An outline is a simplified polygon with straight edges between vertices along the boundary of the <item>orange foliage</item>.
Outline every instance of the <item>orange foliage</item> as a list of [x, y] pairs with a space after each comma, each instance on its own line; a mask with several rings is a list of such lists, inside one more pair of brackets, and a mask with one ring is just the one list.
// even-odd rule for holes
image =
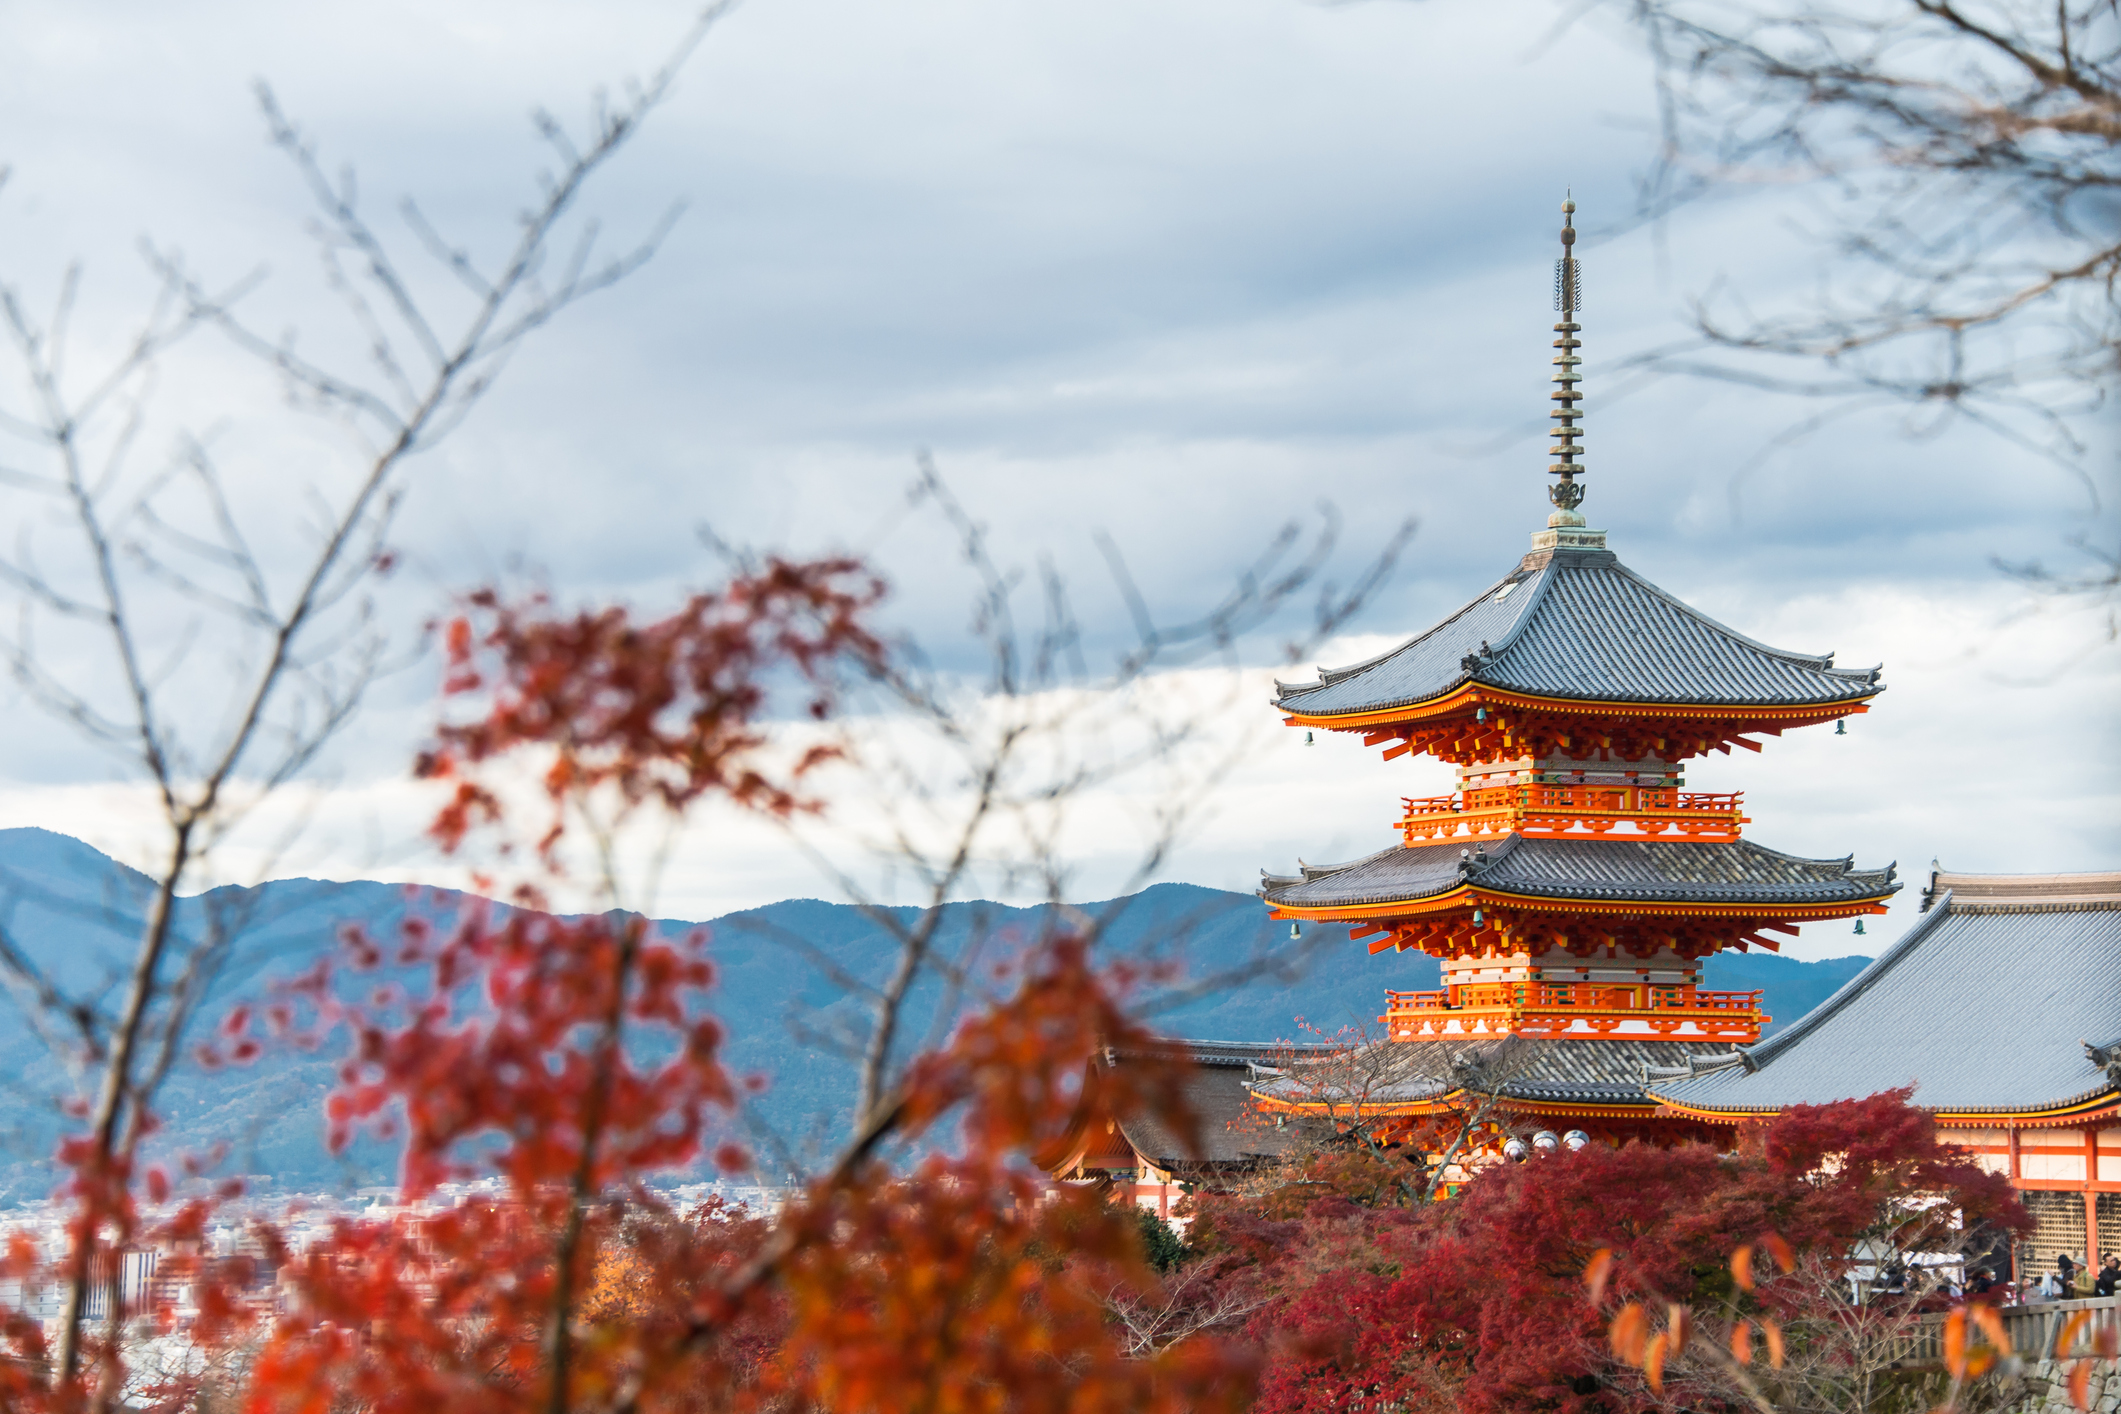
[[[1133, 1411], [1236, 1410], [1248, 1402], [1257, 1362], [1237, 1346], [1202, 1337], [1151, 1359], [1125, 1359], [1099, 1294], [1151, 1287], [1135, 1217], [1081, 1190], [1051, 1191], [1026, 1156], [1065, 1119], [1093, 1045], [1149, 1042], [1121, 1005], [1132, 975], [1096, 967], [1081, 939], [1060, 937], [1017, 963], [1015, 990], [911, 1065], [844, 1158], [774, 1219], [713, 1205], [687, 1216], [661, 1204], [644, 1180], [712, 1157], [726, 1171], [749, 1166], [742, 1148], [716, 1138], [736, 1100], [720, 1023], [706, 1011], [715, 974], [708, 937], [665, 938], [637, 916], [558, 918], [536, 911], [542, 888], [526, 879], [511, 906], [477, 906], [439, 933], [413, 921], [390, 939], [349, 931], [340, 959], [281, 985], [266, 1005], [236, 1008], [201, 1057], [211, 1064], [249, 1061], [272, 1039], [313, 1045], [335, 1031], [351, 1044], [326, 1116], [335, 1145], [362, 1129], [402, 1140], [404, 1197], [479, 1174], [504, 1181], [493, 1198], [340, 1224], [296, 1255], [268, 1228], [255, 1233], [278, 1277], [279, 1309], [247, 1294], [248, 1262], [175, 1261], [200, 1296], [202, 1344], [255, 1351], [239, 1406], [253, 1414], [316, 1414], [353, 1406], [383, 1414], [527, 1414], [533, 1410]], [[617, 608], [571, 615], [481, 592], [446, 629], [447, 695], [478, 710], [452, 716], [417, 769], [450, 788], [432, 831], [451, 850], [489, 830], [509, 858], [508, 812], [487, 771], [535, 751], [548, 810], [524, 852], [548, 878], [564, 870], [559, 844], [585, 801], [679, 814], [710, 796], [770, 815], [822, 810], [808, 774], [832, 751], [773, 755], [769, 684], [799, 684], [812, 717], [831, 714], [841, 672], [880, 670], [885, 649], [868, 622], [881, 587], [856, 561], [770, 562], [650, 623]], [[0, 1404], [41, 1413], [111, 1405], [123, 1374], [116, 1349], [91, 1347], [87, 1382], [53, 1391], [38, 1377], [39, 1335], [17, 1315], [2, 1331], [18, 1360], [0, 1360]], [[130, 1172], [80, 1165], [73, 1181], [80, 1212], [120, 1241], [136, 1235]], [[871, 1156], [886, 1135], [915, 1135], [955, 1118], [967, 1154], [896, 1173]], [[1177, 1074], [1134, 1068], [1120, 1102], [1187, 1135], [1194, 1125]], [[384, 966], [417, 976], [344, 999], [341, 981]], [[197, 1248], [212, 1202], [187, 1207], [176, 1236]], [[181, 1376], [154, 1393], [174, 1409], [193, 1397], [198, 1382]], [[37, 1254], [10, 1249], [2, 1275], [38, 1277]]]
[[857, 560], [835, 559], [799, 563], [773, 558], [716, 593], [694, 594], [675, 615], [641, 624], [620, 607], [560, 616], [541, 595], [514, 606], [490, 590], [477, 592], [447, 628], [445, 694], [487, 694], [485, 713], [468, 722], [445, 723], [415, 768], [421, 777], [455, 782], [455, 792], [433, 823], [436, 838], [453, 848], [475, 827], [501, 821], [501, 802], [479, 776], [479, 768], [531, 746], [551, 754], [542, 784], [553, 809], [536, 847], [549, 865], [566, 827], [567, 805], [609, 785], [631, 807], [651, 803], [680, 812], [708, 794], [772, 814], [817, 811], [822, 803], [799, 792], [800, 779], [835, 753], [814, 747], [777, 780], [762, 761], [770, 739], [761, 723], [774, 673], [790, 671], [809, 688], [808, 715], [823, 720], [834, 708], [834, 671], [848, 661], [865, 670], [881, 666], [885, 650], [867, 621], [884, 588]]

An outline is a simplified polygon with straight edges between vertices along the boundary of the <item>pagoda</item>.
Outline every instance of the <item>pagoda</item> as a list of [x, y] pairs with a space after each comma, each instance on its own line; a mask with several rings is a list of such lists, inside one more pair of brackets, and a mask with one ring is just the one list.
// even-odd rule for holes
[[[1572, 202], [1565, 202], [1555, 293], [1551, 513], [1520, 561], [1441, 622], [1381, 656], [1277, 688], [1275, 704], [1295, 728], [1358, 735], [1388, 761], [1420, 753], [1453, 763], [1459, 787], [1449, 795], [1406, 799], [1394, 844], [1353, 862], [1265, 875], [1260, 892], [1277, 920], [1346, 926], [1375, 953], [1418, 950], [1442, 960], [1440, 989], [1387, 992], [1381, 1044], [1409, 1048], [1392, 1095], [1373, 1097], [1413, 1120], [1458, 1102], [1466, 1070], [1462, 1052], [1515, 1037], [1510, 1107], [1619, 1136], [1658, 1118], [1659, 1105], [1642, 1090], [1649, 1069], [1668, 1070], [1758, 1039], [1765, 1022], [1758, 993], [1703, 989], [1702, 960], [1724, 949], [1775, 948], [1803, 925], [1883, 913], [1895, 871], [1785, 854], [1752, 842], [1741, 794], [1688, 789], [1687, 764], [1736, 747], [1759, 752], [1766, 738], [1863, 714], [1882, 689], [1879, 669], [1835, 668], [1832, 655], [1776, 650], [1702, 614], [1625, 566], [1585, 519], [1578, 268]], [[1252, 1088], [1265, 1108], [1304, 1109], [1296, 1090], [1267, 1078]]]

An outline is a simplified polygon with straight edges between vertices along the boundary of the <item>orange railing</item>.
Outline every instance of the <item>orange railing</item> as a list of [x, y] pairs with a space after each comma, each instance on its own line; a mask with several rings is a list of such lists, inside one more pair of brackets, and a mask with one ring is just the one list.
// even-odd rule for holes
[[[1762, 991], [1725, 991], [1655, 985], [1592, 983], [1526, 983], [1522, 984], [1469, 984], [1433, 991], [1387, 991], [1389, 1010], [1485, 1009], [1501, 1006], [1573, 1006], [1606, 1009], [1756, 1010]], [[1615, 993], [1629, 993], [1628, 1000], [1615, 1000]], [[1651, 993], [1646, 1002], [1640, 998], [1645, 989]]]
[[[1768, 1018], [1760, 1011], [1760, 991], [1711, 991], [1682, 986], [1590, 983], [1516, 983], [1512, 984], [1467, 984], [1435, 991], [1390, 991], [1382, 1022], [1396, 1039], [1468, 1033], [1475, 1028], [1490, 1035], [1515, 1030], [1529, 1035], [1570, 1033], [1580, 1021], [1596, 1032], [1609, 1032], [1632, 1018], [1645, 1021], [1653, 1034], [1687, 1034], [1751, 1041]], [[1447, 1019], [1458, 1023], [1446, 1032]]]
[[1759, 991], [1702, 991], [1696, 990], [1684, 1005], [1693, 1009], [1704, 1009], [1742, 1011], [1758, 1010], [1763, 993]]
[[1399, 823], [1407, 844], [1461, 834], [1520, 833], [1537, 836], [1566, 835], [1579, 830], [1600, 836], [1624, 825], [1650, 836], [1675, 831], [1685, 837], [1714, 840], [1736, 839], [1744, 817], [1742, 792], [1716, 793], [1633, 786], [1547, 784], [1480, 788], [1443, 796], [1405, 799], [1406, 813]]

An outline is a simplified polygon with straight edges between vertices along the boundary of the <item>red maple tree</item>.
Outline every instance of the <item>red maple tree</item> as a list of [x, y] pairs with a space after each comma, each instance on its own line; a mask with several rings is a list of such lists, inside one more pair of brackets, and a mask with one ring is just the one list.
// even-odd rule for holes
[[[1791, 1325], [1838, 1282], [1865, 1237], [1929, 1241], [1910, 1229], [1947, 1221], [2017, 1230], [2027, 1222], [2006, 1181], [1938, 1137], [1935, 1122], [1896, 1091], [1859, 1101], [1797, 1108], [1743, 1133], [1735, 1153], [1705, 1144], [1598, 1146], [1485, 1170], [1453, 1201], [1412, 1209], [1361, 1198], [1392, 1188], [1339, 1169], [1385, 1162], [1365, 1155], [1324, 1168], [1295, 1192], [1201, 1203], [1201, 1221], [1219, 1243], [1255, 1253], [1278, 1298], [1253, 1321], [1252, 1336], [1276, 1353], [1263, 1374], [1258, 1409], [1276, 1414], [1345, 1409], [1364, 1401], [1408, 1409], [1610, 1411], [1655, 1407], [1662, 1400], [1639, 1376], [1641, 1345], [1617, 1353], [1608, 1335], [1616, 1310], [1737, 1310], [1732, 1250], [1785, 1240], [1805, 1273], [1761, 1282], [1741, 1300], [1747, 1315]], [[1723, 1387], [1704, 1382], [1688, 1392], [1703, 1409], [1733, 1404]], [[1603, 1252], [1598, 1301], [1585, 1302], [1582, 1273]]]
[[[514, 816], [496, 774], [530, 759], [546, 806], [521, 857], [535, 866], [499, 903], [472, 906], [445, 930], [412, 921], [390, 939], [350, 929], [339, 955], [228, 1018], [205, 1060], [247, 1062], [272, 1043], [345, 1035], [352, 1045], [328, 1112], [334, 1144], [363, 1127], [402, 1139], [408, 1204], [449, 1180], [497, 1176], [493, 1197], [338, 1225], [299, 1252], [269, 1227], [255, 1232], [259, 1260], [178, 1259], [206, 1317], [188, 1333], [202, 1351], [241, 1353], [221, 1397], [252, 1411], [765, 1409], [1211, 1410], [1244, 1405], [1254, 1363], [1240, 1346], [1202, 1339], [1147, 1359], [1128, 1358], [1095, 1292], [1152, 1284], [1135, 1221], [1087, 1191], [1049, 1191], [1025, 1157], [1065, 1114], [1094, 1043], [1149, 1039], [1124, 1011], [1125, 970], [1098, 970], [1081, 940], [1064, 936], [1016, 961], [1012, 992], [909, 1067], [840, 1157], [777, 1217], [670, 1211], [646, 1180], [707, 1159], [740, 1172], [750, 1156], [718, 1135], [740, 1085], [724, 1066], [707, 936], [666, 937], [629, 912], [558, 918], [544, 909], [572, 830], [650, 810], [679, 815], [709, 796], [772, 815], [826, 808], [809, 784], [830, 745], [777, 757], [770, 713], [792, 685], [813, 719], [831, 716], [843, 672], [876, 671], [886, 650], [869, 623], [882, 589], [858, 562], [769, 562], [651, 622], [616, 608], [574, 615], [480, 593], [446, 632], [449, 696], [478, 710], [453, 715], [418, 768], [450, 791], [433, 832], [451, 850], [481, 836], [507, 841]], [[19, 1330], [12, 1408], [114, 1408], [129, 1380], [116, 1339], [101, 1345], [87, 1378], [51, 1386], [34, 1378], [35, 1330]], [[877, 1158], [886, 1138], [917, 1136], [955, 1118], [960, 1142], [903, 1172]], [[1189, 1125], [1177, 1076], [1148, 1071], [1124, 1101]], [[197, 1401], [203, 1377], [179, 1372], [148, 1393], [171, 1409]], [[131, 1213], [131, 1184], [117, 1174], [99, 1209]], [[376, 982], [350, 1001], [351, 983], [384, 966], [418, 983]], [[277, 1310], [251, 1288], [261, 1265], [278, 1275]], [[179, 1220], [202, 1229], [210, 1198]]]

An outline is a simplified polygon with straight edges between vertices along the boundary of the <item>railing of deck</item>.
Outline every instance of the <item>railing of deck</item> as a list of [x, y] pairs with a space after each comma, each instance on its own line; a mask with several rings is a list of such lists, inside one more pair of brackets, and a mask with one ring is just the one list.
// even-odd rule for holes
[[[2015, 1353], [2029, 1362], [2055, 1356], [2055, 1343], [2069, 1319], [2078, 1311], [2096, 1312], [2080, 1336], [2079, 1345], [2089, 1344], [2102, 1324], [2121, 1321], [2121, 1296], [2006, 1306], [1997, 1308]], [[1906, 1367], [1941, 1363], [1945, 1312], [1915, 1318], [1903, 1332], [1892, 1339], [1889, 1352], [1892, 1362]]]

